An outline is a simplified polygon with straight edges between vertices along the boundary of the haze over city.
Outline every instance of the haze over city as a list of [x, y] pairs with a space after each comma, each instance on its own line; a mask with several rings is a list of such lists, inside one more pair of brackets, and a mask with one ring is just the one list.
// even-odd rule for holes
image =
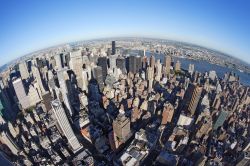
[[0, 166], [31, 166], [35, 165], [64, 166], [250, 166], [250, 60], [248, 55], [250, 50], [249, 21], [249, 1], [192, 1], [155, 1], [151, 0], [127, 1], [68, 1], [64, 0], [16, 1], [0, 1], [0, 145]]
[[197, 44], [203, 46], [221, 51], [241, 59], [249, 63], [249, 51], [250, 35], [249, 37], [250, 22], [249, 18], [250, 14], [250, 2], [246, 0], [235, 1], [231, 0], [209, 1], [160, 1], [152, 1], [148, 0], [142, 1], [95, 1], [71, 1], [63, 0], [47, 1], [49, 0], [39, 1], [25, 0], [20, 3], [20, 1], [14, 0], [9, 1], [3, 0], [0, 6], [0, 45], [1, 43], [0, 55], [1, 59], [0, 66], [5, 64], [10, 61], [33, 51], [60, 44], [82, 40], [109, 37], [148, 37], [169, 39]]

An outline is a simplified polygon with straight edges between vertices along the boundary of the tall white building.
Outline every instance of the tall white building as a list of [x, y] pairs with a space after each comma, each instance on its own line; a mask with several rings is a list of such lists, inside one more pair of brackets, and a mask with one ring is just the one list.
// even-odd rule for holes
[[26, 62], [21, 62], [23, 63], [19, 63], [19, 69], [21, 76], [22, 79], [27, 79], [29, 77], [29, 73], [27, 67]]
[[69, 64], [70, 68], [75, 73], [78, 87], [82, 87], [83, 81], [82, 75], [83, 65], [83, 61], [81, 53], [81, 50], [77, 50], [79, 51], [74, 51], [70, 53], [70, 60]]
[[63, 101], [67, 108], [71, 116], [73, 114], [73, 110], [70, 103], [69, 97], [69, 93], [68, 88], [66, 82], [67, 81], [69, 80], [69, 75], [68, 77], [67, 70], [69, 69], [65, 68], [64, 69], [57, 71], [57, 73], [60, 89], [63, 99]]
[[0, 134], [0, 141], [8, 147], [14, 155], [17, 155], [19, 151], [19, 149], [15, 142], [14, 142], [8, 133], [4, 131], [3, 130]]
[[33, 76], [36, 80], [42, 93], [45, 93], [46, 91], [43, 85], [40, 73], [37, 67], [36, 66], [32, 66], [32, 70]]
[[28, 97], [24, 88], [24, 86], [21, 78], [17, 78], [19, 79], [14, 80], [12, 83], [17, 97], [20, 104], [23, 110], [24, 109], [28, 109], [26, 108], [30, 107], [30, 105]]
[[57, 120], [60, 127], [67, 139], [74, 152], [76, 152], [82, 148], [82, 146], [77, 139], [72, 129], [68, 119], [65, 112], [64, 108], [62, 106], [61, 102], [57, 99], [53, 101], [52, 100], [51, 104], [55, 115]]
[[55, 55], [54, 57], [56, 64], [57, 70], [63, 69], [62, 68], [62, 64], [61, 55], [59, 54]]

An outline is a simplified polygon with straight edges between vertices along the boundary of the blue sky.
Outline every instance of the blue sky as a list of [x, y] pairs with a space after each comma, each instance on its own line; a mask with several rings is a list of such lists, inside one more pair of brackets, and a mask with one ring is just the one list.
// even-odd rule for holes
[[36, 50], [63, 43], [81, 40], [107, 37], [136, 36], [162, 38], [188, 42], [211, 48], [216, 49], [234, 56], [250, 63], [250, 1], [246, 0], [204, 0], [200, 1], [186, 0], [119, 0], [115, 1], [107, 0], [35, 0], [0, 0], [0, 66], [16, 58]]

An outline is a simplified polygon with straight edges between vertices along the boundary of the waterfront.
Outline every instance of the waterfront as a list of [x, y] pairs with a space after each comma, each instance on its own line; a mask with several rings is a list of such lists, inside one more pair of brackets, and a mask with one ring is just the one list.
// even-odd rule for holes
[[[224, 67], [209, 63], [207, 61], [199, 60], [195, 60], [184, 58], [173, 57], [175, 63], [178, 59], [181, 63], [181, 68], [188, 70], [189, 64], [194, 64], [195, 66], [195, 70], [196, 70], [203, 73], [213, 70], [216, 71], [217, 76], [221, 78], [223, 78], [225, 73], [228, 72], [232, 72], [239, 76], [240, 78], [240, 82], [245, 85], [250, 85], [250, 74], [245, 73], [237, 70]], [[162, 54], [156, 54], [156, 53], [154, 54], [156, 59], [160, 59], [162, 63], [164, 59], [164, 55]], [[149, 58], [151, 56], [150, 52], [146, 52], [146, 54]]]

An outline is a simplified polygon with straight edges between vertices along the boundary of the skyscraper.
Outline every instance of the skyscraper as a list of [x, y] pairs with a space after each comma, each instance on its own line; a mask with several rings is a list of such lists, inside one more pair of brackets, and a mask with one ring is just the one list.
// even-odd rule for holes
[[113, 127], [114, 135], [117, 139], [120, 142], [125, 143], [131, 134], [130, 129], [130, 122], [129, 117], [128, 119], [125, 115], [121, 114], [118, 114], [117, 118], [113, 121]]
[[115, 55], [110, 55], [109, 58], [109, 62], [110, 66], [109, 66], [112, 71], [113, 73], [114, 71], [114, 70], [117, 66], [116, 67], [116, 62], [117, 56]]
[[102, 67], [98, 66], [96, 66], [93, 71], [93, 75], [97, 82], [99, 86], [100, 91], [102, 91], [104, 87], [103, 74]]
[[56, 63], [57, 70], [63, 69], [62, 68], [63, 66], [62, 63], [63, 65], [62, 60], [62, 55], [64, 54], [58, 54], [54, 56]]
[[171, 56], [167, 55], [165, 55], [164, 64], [166, 72], [166, 74], [169, 74], [170, 73], [170, 69], [172, 60]]
[[112, 41], [112, 55], [115, 55], [116, 53], [116, 46], [115, 41]]
[[148, 92], [151, 92], [152, 90], [154, 78], [154, 72], [152, 67], [148, 67], [147, 69], [147, 73], [148, 87]]
[[63, 133], [66, 137], [74, 153], [78, 151], [82, 148], [82, 146], [77, 139], [72, 129], [68, 119], [65, 113], [65, 111], [62, 106], [61, 102], [57, 99], [53, 101], [52, 100], [51, 104], [55, 115], [61, 130], [63, 131]]
[[175, 65], [175, 71], [177, 72], [181, 71], [181, 64], [179, 60], [178, 59]]
[[172, 120], [172, 119], [174, 112], [174, 108], [172, 104], [168, 103], [166, 103], [165, 105], [164, 103], [164, 108], [162, 114], [162, 119], [161, 123], [162, 125], [166, 125], [166, 124], [171, 122]]
[[[32, 70], [33, 76], [36, 80], [39, 86], [41, 92], [43, 93], [47, 92], [46, 91], [44, 87], [40, 73], [38, 67], [34, 66], [32, 66]], [[40, 96], [42, 95], [41, 93]]]
[[23, 80], [28, 78], [29, 76], [28, 68], [27, 67], [26, 62], [23, 62], [19, 64], [19, 69], [21, 76], [21, 77]]
[[63, 99], [63, 101], [69, 112], [72, 117], [73, 111], [73, 110], [71, 106], [70, 100], [70, 96], [67, 84], [67, 81], [69, 81], [69, 77], [67, 71], [69, 69], [64, 69], [57, 71], [57, 75], [59, 83], [60, 89]]
[[213, 130], [217, 130], [218, 127], [222, 126], [225, 121], [227, 118], [229, 112], [224, 110], [222, 110], [218, 113], [220, 114], [218, 115], [215, 122], [213, 126]]
[[78, 87], [82, 88], [82, 77], [83, 63], [82, 59], [81, 50], [76, 50], [78, 51], [72, 51], [70, 54], [70, 58], [69, 65], [71, 70], [72, 68], [72, 70], [76, 76], [77, 83]]
[[121, 68], [119, 69], [123, 72], [121, 73], [126, 73], [126, 60], [122, 57], [118, 57], [116, 60], [116, 64], [117, 68]]
[[100, 57], [99, 56], [97, 65], [101, 67], [102, 69], [102, 75], [103, 81], [105, 81], [107, 74], [107, 66], [108, 68], [107, 61], [107, 57]]
[[185, 109], [187, 108], [187, 109], [191, 115], [194, 115], [200, 99], [202, 91], [203, 91], [203, 88], [197, 85], [191, 84], [189, 84], [188, 88], [185, 93], [184, 99]]
[[133, 73], [134, 74], [138, 73], [141, 69], [142, 65], [141, 57], [139, 56], [133, 56], [133, 55], [129, 57], [129, 72]]
[[15, 79], [12, 83], [17, 97], [20, 104], [23, 110], [24, 109], [28, 109], [26, 108], [30, 107], [29, 100], [27, 95], [22, 81], [21, 78], [16, 78], [18, 79]]

